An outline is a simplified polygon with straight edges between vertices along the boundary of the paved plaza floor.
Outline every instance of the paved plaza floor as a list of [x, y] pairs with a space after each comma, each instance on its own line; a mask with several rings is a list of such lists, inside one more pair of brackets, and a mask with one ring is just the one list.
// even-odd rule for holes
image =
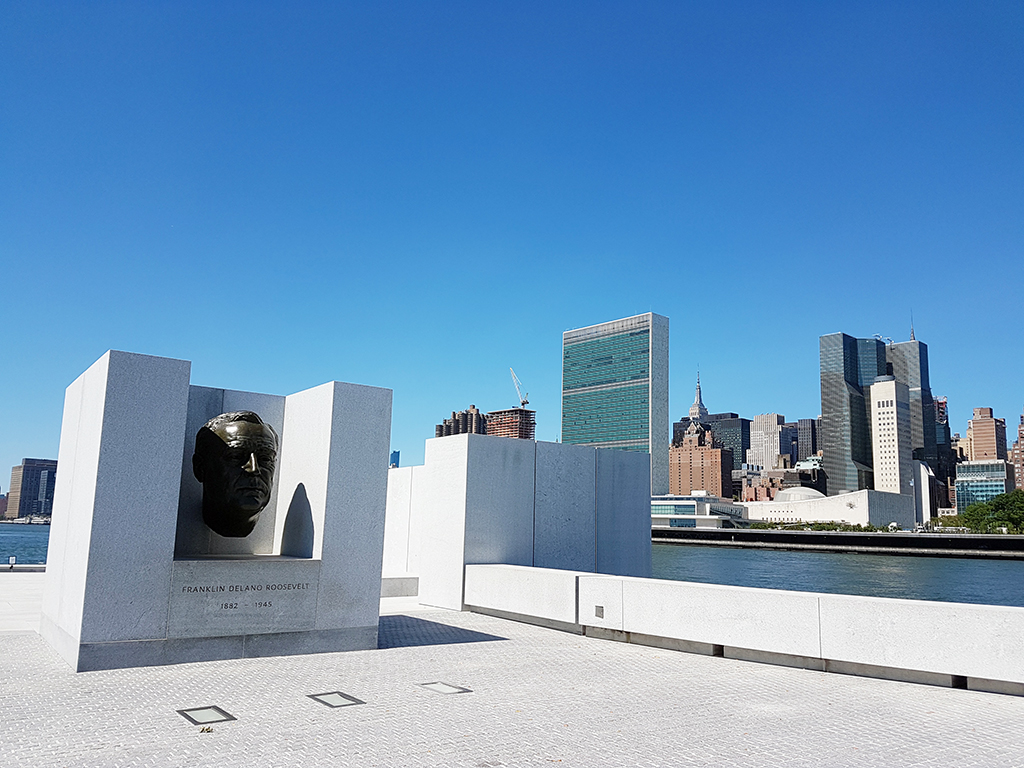
[[[1024, 698], [814, 672], [598, 640], [476, 614], [420, 609], [409, 598], [384, 601], [379, 650], [203, 663], [75, 674], [29, 627], [41, 588], [41, 574], [0, 574], [0, 763], [5, 766], [468, 766], [478, 768], [512, 766], [1024, 766]], [[237, 719], [213, 724], [207, 733], [177, 710], [217, 706]], [[308, 696], [338, 691], [366, 703], [330, 708]], [[438, 681], [470, 691], [444, 694], [420, 685]]]

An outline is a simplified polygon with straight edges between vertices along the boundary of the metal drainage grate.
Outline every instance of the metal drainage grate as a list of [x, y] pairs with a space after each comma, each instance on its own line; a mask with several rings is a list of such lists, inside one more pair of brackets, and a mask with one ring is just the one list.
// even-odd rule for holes
[[326, 706], [336, 708], [366, 703], [361, 700], [338, 691], [308, 695], [306, 696]]
[[216, 706], [209, 706], [196, 708], [177, 710], [178, 713], [195, 725], [206, 725], [219, 722], [235, 721], [236, 718], [224, 710]]
[[420, 686], [437, 693], [448, 694], [465, 693], [472, 692], [471, 689], [451, 685], [444, 682], [437, 681], [433, 682], [419, 684]]

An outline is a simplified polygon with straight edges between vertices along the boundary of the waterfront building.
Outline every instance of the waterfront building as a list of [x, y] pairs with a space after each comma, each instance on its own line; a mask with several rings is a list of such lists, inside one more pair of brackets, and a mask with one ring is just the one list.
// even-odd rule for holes
[[911, 404], [909, 387], [894, 376], [878, 377], [870, 387], [870, 399], [874, 489], [884, 492], [910, 494], [914, 493], [914, 475], [911, 424]]
[[8, 504], [7, 494], [0, 494], [0, 519], [4, 519]]
[[651, 530], [670, 528], [726, 528], [747, 527], [743, 522], [746, 512], [744, 506], [703, 491], [697, 491], [684, 495], [675, 495], [651, 496]]
[[21, 464], [12, 468], [7, 507], [4, 513], [5, 519], [14, 519], [36, 515], [49, 517], [52, 511], [57, 465], [57, 461], [52, 460], [25, 458]]
[[937, 440], [935, 431], [934, 402], [930, 387], [928, 355], [928, 349], [926, 344], [915, 339], [913, 329], [911, 329], [911, 340], [904, 342], [893, 342], [886, 345], [886, 358], [888, 363], [892, 365], [892, 372], [896, 380], [908, 386], [910, 406], [910, 436], [913, 459], [927, 461], [934, 470], [938, 468]]
[[486, 434], [486, 416], [477, 409], [472, 403], [468, 409], [458, 412], [453, 411], [450, 418], [444, 419], [442, 423], [435, 426], [435, 437], [447, 436], [467, 433], [478, 434]]
[[916, 520], [914, 496], [866, 489], [837, 496], [825, 496], [815, 489], [804, 487], [794, 487], [779, 491], [771, 501], [764, 501], [745, 503], [746, 515], [750, 522], [759, 521], [787, 524], [797, 524], [821, 522], [854, 525], [871, 525], [884, 529], [894, 523], [903, 530], [914, 530]]
[[878, 376], [887, 375], [885, 343], [876, 339], [857, 339], [842, 332], [820, 336], [819, 342], [822, 414], [818, 438], [823, 455], [823, 462], [828, 479], [828, 494], [833, 495], [872, 487], [872, 456], [869, 413], [865, 395], [868, 388]]
[[969, 461], [979, 461], [989, 459], [997, 459], [1006, 460], [1008, 456], [1007, 452], [1005, 419], [999, 418], [994, 418], [992, 408], [973, 408], [973, 418], [968, 422], [967, 437], [967, 455]]
[[956, 507], [961, 512], [972, 504], [986, 502], [999, 495], [1010, 492], [1014, 488], [1013, 465], [1002, 459], [986, 459], [974, 461], [964, 461], [956, 466]]
[[679, 442], [674, 442], [669, 452], [670, 495], [687, 495], [697, 490], [728, 498], [732, 496], [732, 474], [733, 458], [731, 452], [716, 442], [713, 433], [697, 420], [693, 420]]
[[796, 430], [793, 425], [785, 423], [785, 417], [779, 414], [772, 413], [756, 415], [752, 422], [750, 432], [750, 446], [746, 455], [746, 463], [771, 468], [783, 466], [792, 466], [795, 462], [793, 455], [793, 446]]
[[535, 439], [536, 420], [535, 416], [536, 412], [520, 407], [489, 412], [486, 415], [486, 434], [494, 436], [531, 440]]
[[651, 312], [631, 317], [563, 332], [562, 404], [562, 442], [596, 447], [648, 452], [651, 456], [651, 489], [656, 496], [667, 493], [669, 485], [668, 341], [669, 319]]
[[1019, 489], [1024, 489], [1024, 414], [1020, 418], [1017, 438], [1014, 442], [1010, 454], [1010, 460], [1014, 467], [1015, 481], [1015, 487]]

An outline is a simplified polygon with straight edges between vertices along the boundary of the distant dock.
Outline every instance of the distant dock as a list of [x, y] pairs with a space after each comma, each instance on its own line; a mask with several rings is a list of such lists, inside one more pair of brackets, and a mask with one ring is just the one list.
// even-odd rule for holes
[[834, 552], [1003, 559], [1024, 559], [1024, 536], [1003, 535], [913, 533], [756, 530], [744, 529], [657, 529], [652, 532], [652, 542], [686, 545], [702, 545], [790, 550], [813, 550]]

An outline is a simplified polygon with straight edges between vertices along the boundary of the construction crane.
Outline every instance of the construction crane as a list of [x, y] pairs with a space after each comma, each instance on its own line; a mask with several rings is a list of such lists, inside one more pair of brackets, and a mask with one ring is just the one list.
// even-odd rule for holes
[[520, 407], [524, 408], [529, 402], [527, 398], [529, 393], [523, 393], [521, 383], [511, 366], [510, 368], [510, 373], [520, 401]]

